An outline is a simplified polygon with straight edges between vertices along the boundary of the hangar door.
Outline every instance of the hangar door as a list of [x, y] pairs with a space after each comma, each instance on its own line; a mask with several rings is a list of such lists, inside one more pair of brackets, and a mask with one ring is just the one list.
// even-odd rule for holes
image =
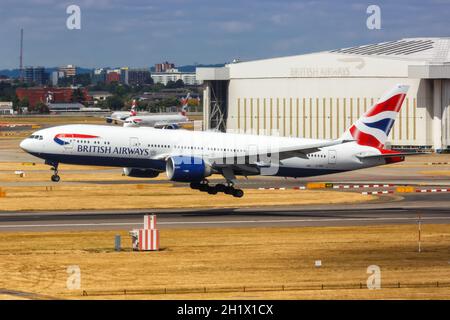
[[206, 85], [208, 88], [207, 92], [210, 95], [204, 100], [208, 101], [206, 107], [208, 109], [203, 111], [208, 115], [208, 117], [205, 124], [207, 129], [211, 129], [219, 131], [226, 132], [227, 125], [228, 105], [228, 94], [229, 80], [211, 80], [207, 81]]

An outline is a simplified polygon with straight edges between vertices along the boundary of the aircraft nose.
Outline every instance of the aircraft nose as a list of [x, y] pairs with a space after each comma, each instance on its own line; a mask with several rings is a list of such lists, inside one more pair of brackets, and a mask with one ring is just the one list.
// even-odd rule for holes
[[29, 145], [29, 141], [28, 140], [30, 139], [25, 139], [21, 141], [20, 145], [19, 145], [21, 149], [27, 152], [28, 152]]

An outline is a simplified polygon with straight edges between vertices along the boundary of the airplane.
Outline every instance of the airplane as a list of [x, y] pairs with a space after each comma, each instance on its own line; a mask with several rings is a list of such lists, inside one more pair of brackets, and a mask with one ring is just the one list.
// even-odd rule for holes
[[182, 105], [181, 111], [177, 114], [167, 114], [145, 115], [134, 115], [127, 118], [123, 120], [124, 124], [122, 125], [125, 127], [151, 127], [169, 129], [179, 129], [182, 124], [190, 122], [187, 116], [187, 109], [190, 96], [189, 92], [186, 97], [181, 99]]
[[133, 100], [131, 111], [121, 111], [115, 112], [110, 116], [106, 118], [106, 123], [123, 123], [123, 127], [151, 127], [169, 129], [179, 129], [183, 123], [187, 123], [190, 121], [186, 115], [190, 94], [189, 92], [186, 97], [181, 99], [182, 105], [181, 111], [177, 114], [148, 114], [148, 112], [140, 113], [138, 114], [136, 110], [136, 100]]
[[133, 100], [132, 102], [132, 106], [130, 110], [131, 111], [117, 111], [112, 113], [111, 116], [105, 118], [107, 123], [111, 123], [115, 122], [116, 123], [120, 121], [123, 121], [132, 116], [136, 116], [137, 115], [136, 106], [136, 100]]
[[[419, 153], [405, 153], [384, 149], [387, 138], [405, 98], [409, 85], [397, 85], [381, 97], [379, 101], [345, 131], [338, 140], [311, 139], [223, 132], [194, 131], [182, 130], [163, 130], [145, 127], [132, 128], [95, 125], [70, 125], [58, 126], [37, 131], [21, 142], [20, 147], [27, 152], [44, 160], [55, 171], [50, 180], [59, 182], [58, 163], [123, 167], [126, 175], [133, 177], [152, 178], [165, 171], [170, 181], [190, 183], [190, 187], [211, 194], [221, 192], [240, 198], [245, 194], [241, 189], [235, 188], [236, 176], [245, 176], [260, 175], [299, 178], [344, 172], [404, 161], [405, 156]], [[207, 179], [211, 174], [221, 174], [227, 182], [212, 186]]]

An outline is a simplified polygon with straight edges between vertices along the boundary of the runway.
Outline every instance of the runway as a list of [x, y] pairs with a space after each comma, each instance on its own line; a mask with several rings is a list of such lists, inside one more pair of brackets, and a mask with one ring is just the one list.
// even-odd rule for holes
[[448, 205], [448, 195], [436, 194], [427, 196], [419, 195], [412, 195], [403, 201], [353, 205], [325, 206], [279, 207], [228, 209], [168, 210], [99, 211], [59, 212], [23, 212], [19, 213], [5, 212], [0, 214], [0, 232], [15, 231], [55, 231], [78, 230], [129, 230], [142, 227], [143, 215], [147, 213], [157, 213], [159, 229], [172, 228], [197, 228], [284, 227], [331, 226], [383, 225], [390, 224], [416, 224], [420, 214], [423, 224], [433, 224], [450, 223], [450, 209]]

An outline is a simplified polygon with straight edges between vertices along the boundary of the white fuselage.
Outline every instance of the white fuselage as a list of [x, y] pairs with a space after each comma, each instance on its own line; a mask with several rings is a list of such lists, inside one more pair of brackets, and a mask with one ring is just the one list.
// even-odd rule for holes
[[131, 126], [135, 126], [154, 127], [158, 125], [175, 124], [188, 121], [187, 117], [180, 114], [159, 114], [155, 115], [141, 115], [133, 116], [126, 118], [124, 125], [126, 127]]
[[[34, 133], [38, 138], [27, 138], [20, 144], [21, 148], [34, 155], [44, 159], [49, 163], [61, 163], [139, 168], [143, 168], [164, 171], [166, 166], [166, 159], [171, 156], [189, 155], [209, 159], [236, 157], [251, 154], [253, 149], [262, 149], [269, 150], [273, 157], [278, 148], [286, 148], [326, 141], [319, 140], [270, 136], [179, 130], [168, 130], [143, 127], [133, 128], [96, 125], [66, 125], [40, 130]], [[349, 142], [328, 147], [324, 147], [316, 152], [301, 156], [294, 156], [279, 160], [279, 169], [266, 175], [293, 177], [302, 177], [319, 175], [353, 170], [385, 164], [385, 159], [376, 158], [360, 159], [360, 155], [377, 155], [381, 152], [375, 148], [360, 145], [355, 142]]]

